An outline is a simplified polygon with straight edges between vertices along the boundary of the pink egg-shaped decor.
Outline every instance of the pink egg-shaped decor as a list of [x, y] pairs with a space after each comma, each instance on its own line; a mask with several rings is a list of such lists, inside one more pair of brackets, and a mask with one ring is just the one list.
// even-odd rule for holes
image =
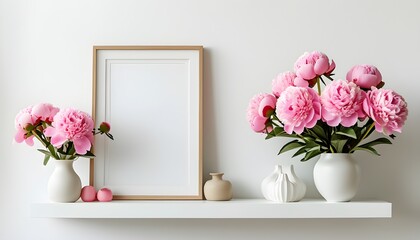
[[96, 200], [96, 191], [94, 187], [92, 186], [84, 186], [81, 191], [81, 199], [85, 202], [92, 202]]
[[97, 196], [98, 201], [103, 202], [107, 202], [111, 201], [113, 197], [112, 192], [110, 189], [106, 188], [103, 188], [98, 191]]

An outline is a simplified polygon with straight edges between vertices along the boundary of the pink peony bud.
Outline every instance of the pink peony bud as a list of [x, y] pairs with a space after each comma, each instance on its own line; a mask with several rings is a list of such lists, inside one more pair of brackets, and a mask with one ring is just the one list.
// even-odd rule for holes
[[17, 130], [21, 129], [25, 129], [28, 125], [29, 124], [34, 125], [37, 118], [32, 115], [32, 106], [30, 106], [28, 107], [23, 109], [16, 115], [15, 120], [15, 126]]
[[259, 105], [258, 114], [262, 117], [266, 117], [268, 118], [274, 111], [276, 104], [277, 99], [273, 96], [274, 95], [269, 94], [262, 99]]
[[[335, 64], [333, 60], [330, 65], [329, 58], [323, 53], [316, 51], [311, 53], [306, 52], [300, 57], [298, 59], [295, 63], [294, 68], [297, 76], [304, 80], [309, 81], [314, 79], [319, 76], [326, 74], [330, 74], [335, 68]], [[314, 84], [313, 80], [309, 85], [312, 87]]]
[[99, 127], [100, 132], [107, 133], [109, 133], [111, 128], [110, 124], [107, 122], [102, 122]]
[[253, 131], [258, 132], [264, 132], [265, 130], [268, 117], [265, 117], [264, 112], [266, 112], [267, 113], [269, 108], [274, 108], [272, 105], [272, 101], [274, 98], [274, 102], [276, 98], [270, 94], [259, 94], [257, 95], [256, 95], [250, 100], [247, 111], [247, 119]]
[[363, 89], [369, 89], [372, 87], [377, 87], [382, 81], [382, 76], [378, 69], [374, 66], [370, 65], [356, 65], [351, 68], [348, 72], [346, 76], [347, 81], [352, 82], [353, 82]]
[[17, 131], [15, 135], [14, 139], [17, 143], [21, 143], [25, 141], [27, 145], [32, 146], [34, 145], [33, 136], [34, 135], [27, 137], [27, 127], [35, 124], [37, 118], [32, 115], [32, 106], [23, 109], [16, 115], [15, 120], [15, 127]]

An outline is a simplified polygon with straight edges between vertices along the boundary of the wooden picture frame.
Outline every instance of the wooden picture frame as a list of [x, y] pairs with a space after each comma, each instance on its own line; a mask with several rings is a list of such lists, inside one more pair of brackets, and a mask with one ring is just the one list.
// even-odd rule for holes
[[202, 166], [202, 91], [203, 69], [203, 46], [93, 46], [93, 107], [92, 114], [97, 125], [104, 120], [111, 124], [111, 132], [115, 138], [114, 142], [102, 136], [96, 138], [94, 151], [96, 158], [90, 160], [90, 184], [98, 189], [104, 187], [110, 188], [114, 194], [114, 199], [203, 199]]

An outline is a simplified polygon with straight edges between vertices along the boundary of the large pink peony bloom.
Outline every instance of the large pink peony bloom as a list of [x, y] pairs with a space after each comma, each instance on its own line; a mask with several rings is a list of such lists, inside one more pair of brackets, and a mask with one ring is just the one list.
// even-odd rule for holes
[[353, 126], [357, 122], [358, 118], [362, 118], [366, 116], [363, 111], [363, 101], [365, 98], [365, 92], [358, 87], [355, 83], [342, 80], [335, 80], [329, 85], [325, 88], [321, 96], [322, 110], [322, 119], [330, 126], [336, 126], [341, 123], [343, 126], [348, 127]]
[[288, 72], [284, 72], [277, 75], [275, 79], [273, 79], [272, 84], [272, 91], [274, 95], [278, 98], [285, 89], [290, 86], [296, 86], [294, 82], [296, 78], [297, 77], [295, 73], [287, 71]]
[[25, 129], [29, 124], [34, 125], [37, 119], [37, 118], [32, 115], [32, 111], [33, 107], [29, 105], [29, 107], [23, 109], [16, 115], [15, 120], [15, 127], [17, 131], [14, 138], [17, 143], [22, 143], [24, 140], [29, 146], [33, 146], [34, 144], [33, 137], [35, 136], [31, 136], [27, 138], [25, 136], [27, 132]]
[[332, 59], [331, 63], [329, 62], [329, 58], [323, 53], [317, 51], [313, 51], [312, 53], [305, 52], [302, 56], [299, 57], [294, 66], [295, 71], [297, 76], [302, 79], [308, 81], [312, 80], [318, 76], [325, 74], [330, 74], [335, 68], [335, 63]]
[[264, 132], [266, 127], [266, 123], [268, 119], [268, 114], [270, 111], [274, 111], [276, 99], [273, 95], [269, 94], [257, 94], [250, 100], [247, 111], [247, 119], [252, 129], [256, 132]]
[[375, 127], [376, 131], [384, 133], [390, 135], [395, 131], [400, 133], [407, 117], [408, 111], [407, 104], [402, 96], [391, 90], [382, 89], [378, 89], [373, 86], [372, 90], [367, 93], [367, 96], [363, 103], [363, 108], [367, 115], [372, 118], [375, 122]]
[[51, 137], [51, 144], [55, 147], [59, 148], [67, 141], [72, 141], [74, 145], [76, 153], [82, 155], [86, 154], [89, 149], [90, 151], [93, 140], [93, 135], [94, 123], [91, 117], [86, 113], [73, 109], [69, 108], [69, 109], [60, 110], [55, 116], [53, 120], [52, 127], [47, 128], [44, 133], [46, 137]]
[[370, 89], [372, 86], [375, 87], [379, 85], [382, 81], [382, 76], [378, 69], [374, 66], [370, 65], [356, 65], [351, 68], [348, 72], [346, 76], [347, 80], [355, 83], [362, 88], [366, 89]]
[[298, 134], [302, 133], [305, 127], [310, 128], [314, 127], [316, 123], [321, 117], [321, 106], [320, 99], [318, 95], [313, 89], [301, 87], [288, 87], [280, 96], [280, 97], [277, 101], [276, 109], [277, 117], [281, 120], [284, 125], [284, 129], [288, 134], [292, 134], [293, 131]]

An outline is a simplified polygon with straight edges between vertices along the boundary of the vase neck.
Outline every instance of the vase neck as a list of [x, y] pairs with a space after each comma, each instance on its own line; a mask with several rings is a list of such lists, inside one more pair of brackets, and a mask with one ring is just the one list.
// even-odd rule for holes
[[57, 167], [60, 166], [73, 166], [73, 164], [75, 160], [55, 160], [54, 162]]
[[225, 173], [210, 173], [210, 175], [211, 175], [213, 180], [222, 180], [222, 178], [224, 174]]

